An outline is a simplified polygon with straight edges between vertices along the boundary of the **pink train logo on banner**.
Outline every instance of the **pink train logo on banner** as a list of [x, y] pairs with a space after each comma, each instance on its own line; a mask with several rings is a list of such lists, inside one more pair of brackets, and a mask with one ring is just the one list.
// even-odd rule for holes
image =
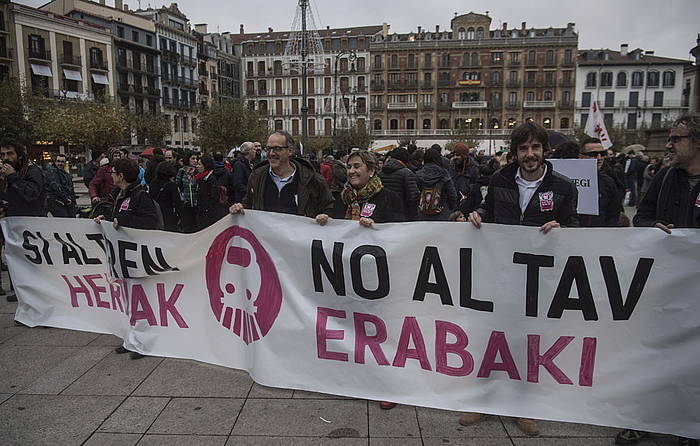
[[[214, 240], [206, 256], [206, 282], [211, 308], [218, 321], [226, 328], [242, 338], [247, 345], [267, 335], [279, 314], [282, 303], [282, 291], [277, 271], [271, 257], [256, 237], [250, 230], [237, 226], [233, 226], [220, 233]], [[230, 279], [233, 272], [228, 269], [239, 269], [241, 279], [241, 283], [233, 283]], [[246, 242], [253, 250], [240, 246], [241, 240]], [[251, 273], [259, 282], [250, 278]]]

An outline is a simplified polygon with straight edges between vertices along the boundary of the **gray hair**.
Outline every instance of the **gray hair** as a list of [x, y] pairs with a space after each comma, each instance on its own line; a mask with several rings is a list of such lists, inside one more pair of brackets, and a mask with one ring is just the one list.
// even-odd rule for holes
[[290, 133], [284, 130], [279, 130], [274, 132], [269, 136], [275, 135], [279, 135], [284, 136], [286, 141], [285, 143], [289, 149], [296, 149], [296, 144], [294, 139]]
[[240, 149], [241, 154], [245, 155], [255, 150], [255, 145], [251, 142], [245, 142], [241, 144]]
[[688, 127], [690, 138], [695, 142], [700, 142], [700, 115], [696, 114], [686, 114], [679, 118], [674, 122], [673, 127], [684, 126]]

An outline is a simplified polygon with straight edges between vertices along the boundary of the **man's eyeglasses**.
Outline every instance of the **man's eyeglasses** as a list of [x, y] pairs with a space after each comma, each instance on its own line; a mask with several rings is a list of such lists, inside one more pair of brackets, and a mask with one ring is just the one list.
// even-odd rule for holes
[[691, 137], [689, 136], [691, 135], [672, 135], [674, 136], [670, 136], [667, 140], [667, 143], [675, 144], [681, 141], [682, 139]]
[[605, 150], [601, 151], [594, 151], [582, 152], [581, 155], [592, 158], [602, 157], [606, 157], [607, 156], [607, 152], [608, 151]]
[[266, 151], [271, 152], [278, 152], [289, 148], [289, 146], [267, 146], [269, 147], [265, 147]]

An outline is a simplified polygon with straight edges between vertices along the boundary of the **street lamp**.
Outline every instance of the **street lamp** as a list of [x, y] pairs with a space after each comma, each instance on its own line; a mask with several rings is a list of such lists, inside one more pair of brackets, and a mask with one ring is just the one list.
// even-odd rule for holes
[[[338, 62], [342, 56], [348, 56], [348, 62], [353, 65], [357, 58], [357, 54], [355, 50], [342, 50], [336, 54], [334, 64], [334, 88], [333, 111], [333, 131], [332, 140], [333, 148], [336, 149], [337, 123], [337, 104], [338, 82]], [[354, 72], [354, 65], [353, 66], [350, 72]]]

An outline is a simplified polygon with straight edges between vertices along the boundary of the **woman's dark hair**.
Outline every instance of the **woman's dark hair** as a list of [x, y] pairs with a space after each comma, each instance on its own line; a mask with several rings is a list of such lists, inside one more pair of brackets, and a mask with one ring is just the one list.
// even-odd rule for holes
[[160, 179], [167, 180], [172, 178], [176, 176], [177, 172], [177, 168], [175, 162], [171, 161], [163, 161], [157, 166], [156, 171], [156, 177]]
[[183, 165], [187, 166], [191, 157], [197, 154], [193, 151], [189, 150], [185, 150], [183, 153], [179, 154], [179, 159], [182, 161]]
[[424, 162], [427, 164], [428, 163], [434, 163], [440, 166], [441, 167], [443, 166], [442, 157], [440, 151], [436, 149], [431, 147], [430, 149], [426, 151], [424, 158]]
[[214, 168], [214, 160], [210, 154], [204, 154], [200, 157], [200, 161], [203, 165], [205, 170], [213, 170]]
[[138, 163], [134, 160], [127, 158], [115, 159], [111, 164], [114, 173], [121, 174], [123, 175], [125, 180], [129, 183], [133, 183], [138, 180], [139, 172], [139, 168]]

